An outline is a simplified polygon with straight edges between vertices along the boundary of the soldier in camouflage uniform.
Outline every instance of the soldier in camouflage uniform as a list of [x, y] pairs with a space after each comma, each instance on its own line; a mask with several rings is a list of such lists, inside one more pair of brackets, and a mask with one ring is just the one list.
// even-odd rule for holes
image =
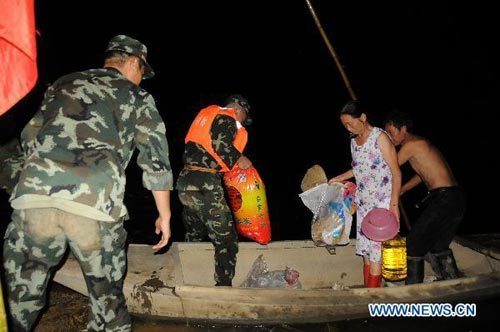
[[251, 119], [247, 116], [250, 108], [246, 99], [238, 95], [233, 95], [227, 100], [225, 108], [214, 105], [208, 107], [199, 112], [191, 126], [185, 141], [185, 149], [183, 157], [184, 167], [179, 176], [176, 187], [183, 206], [183, 220], [186, 230], [185, 241], [202, 241], [209, 237], [215, 248], [215, 276], [216, 286], [231, 286], [234, 275], [238, 248], [238, 239], [231, 212], [225, 199], [224, 190], [222, 182], [223, 175], [237, 164], [240, 168], [245, 169], [251, 166], [251, 161], [242, 154], [247, 137], [246, 132], [242, 124], [250, 124]]
[[165, 127], [151, 95], [138, 86], [142, 79], [152, 77], [154, 73], [146, 60], [147, 48], [138, 41], [127, 36], [121, 35], [112, 38], [108, 45], [104, 68], [73, 73], [62, 77], [49, 87], [39, 110], [22, 132], [22, 144], [26, 160], [18, 182], [11, 197], [11, 204], [14, 209], [12, 220], [6, 232], [4, 244], [4, 258], [11, 318], [14, 331], [29, 331], [46, 302], [46, 288], [54, 267], [60, 262], [68, 245], [82, 268], [88, 289], [90, 310], [87, 331], [131, 331], [131, 323], [122, 288], [126, 264], [125, 243], [127, 234], [123, 227], [123, 218], [128, 214], [123, 202], [125, 186], [125, 169], [136, 147], [139, 151], [137, 162], [143, 171], [143, 185], [153, 193], [159, 214], [156, 224], [156, 234], [162, 233], [162, 238], [152, 249], [159, 249], [167, 244], [170, 236], [170, 191], [173, 185]]

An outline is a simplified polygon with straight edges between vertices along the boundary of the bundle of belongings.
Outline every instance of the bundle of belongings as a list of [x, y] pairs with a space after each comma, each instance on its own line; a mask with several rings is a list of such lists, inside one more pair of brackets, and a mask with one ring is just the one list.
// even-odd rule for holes
[[347, 245], [349, 242], [349, 238], [352, 222], [352, 216], [356, 209], [354, 201], [356, 187], [354, 183], [346, 181], [338, 182], [328, 185], [326, 175], [323, 169], [318, 165], [313, 165], [307, 172], [302, 181], [301, 186], [302, 192], [299, 196], [304, 204], [310, 209], [313, 214], [311, 229], [312, 239], [317, 246], [325, 246], [330, 253], [334, 253], [334, 247], [340, 245]]
[[267, 288], [301, 289], [302, 287], [300, 281], [298, 280], [299, 276], [299, 272], [288, 267], [283, 270], [279, 270], [269, 271], [268, 266], [261, 253], [254, 262], [246, 278], [243, 282], [240, 287]]

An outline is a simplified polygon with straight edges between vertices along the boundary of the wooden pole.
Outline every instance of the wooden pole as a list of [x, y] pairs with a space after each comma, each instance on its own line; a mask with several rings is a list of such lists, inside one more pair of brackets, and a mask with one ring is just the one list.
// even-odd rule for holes
[[[356, 95], [345, 72], [335, 51], [328, 37], [325, 32], [317, 15], [310, 1], [311, 0], [305, 0], [317, 27], [331, 55], [334, 60], [339, 71], [341, 75], [345, 85], [350, 95], [352, 100], [357, 100]], [[401, 201], [399, 203], [399, 208], [403, 219], [409, 231], [411, 227], [408, 216]]]
[[319, 30], [322, 37], [329, 51], [331, 56], [332, 56], [341, 75], [345, 85], [348, 90], [352, 100], [357, 100], [356, 94], [352, 88], [349, 80], [332, 45], [323, 29], [320, 21], [310, 1], [309, 0], [305, 0], [312, 15], [316, 25]]

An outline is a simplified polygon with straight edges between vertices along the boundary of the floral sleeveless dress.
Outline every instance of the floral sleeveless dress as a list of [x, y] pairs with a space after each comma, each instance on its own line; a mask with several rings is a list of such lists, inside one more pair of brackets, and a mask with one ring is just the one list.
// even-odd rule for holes
[[356, 254], [363, 256], [368, 256], [370, 261], [377, 263], [381, 261], [381, 242], [373, 241], [364, 236], [361, 230], [361, 224], [365, 215], [374, 208], [389, 208], [390, 204], [392, 188], [392, 172], [383, 157], [378, 142], [378, 138], [383, 130], [374, 126], [365, 143], [359, 146], [353, 137], [351, 141], [352, 167], [357, 185], [356, 199], [357, 207], [357, 221]]

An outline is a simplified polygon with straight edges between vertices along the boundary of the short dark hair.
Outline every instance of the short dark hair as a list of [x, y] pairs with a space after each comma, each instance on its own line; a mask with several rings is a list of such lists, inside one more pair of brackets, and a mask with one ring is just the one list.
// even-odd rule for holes
[[411, 117], [406, 113], [396, 110], [391, 110], [387, 115], [384, 122], [384, 126], [389, 124], [394, 126], [395, 128], [400, 129], [404, 126], [406, 126], [407, 130], [410, 131], [413, 127], [413, 121]]

